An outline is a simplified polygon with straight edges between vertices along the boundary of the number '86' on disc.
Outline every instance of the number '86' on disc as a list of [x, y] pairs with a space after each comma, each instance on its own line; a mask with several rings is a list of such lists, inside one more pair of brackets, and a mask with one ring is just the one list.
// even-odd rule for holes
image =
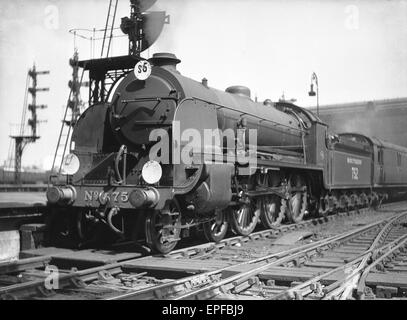
[[144, 60], [143, 60], [141, 61], [140, 61], [135, 65], [134, 72], [135, 75], [138, 80], [146, 80], [151, 74], [151, 66], [149, 62]]

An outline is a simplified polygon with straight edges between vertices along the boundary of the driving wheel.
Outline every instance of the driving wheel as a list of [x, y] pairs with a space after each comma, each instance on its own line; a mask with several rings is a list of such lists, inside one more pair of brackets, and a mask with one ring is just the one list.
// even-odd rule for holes
[[232, 208], [230, 215], [230, 222], [233, 232], [239, 235], [246, 236], [250, 234], [254, 230], [256, 226], [258, 221], [258, 217], [253, 204], [249, 203], [245, 203], [236, 208]]
[[288, 206], [287, 215], [289, 220], [294, 223], [297, 223], [302, 221], [307, 209], [307, 192], [295, 192], [295, 193], [291, 195], [288, 201]]
[[282, 200], [279, 196], [275, 195], [270, 195], [263, 198], [259, 200], [261, 209], [260, 214], [260, 219], [263, 226], [268, 229], [270, 228], [274, 228], [278, 227], [281, 223], [284, 217], [285, 212], [283, 212]]
[[219, 210], [216, 215], [214, 219], [210, 221], [203, 224], [203, 229], [205, 237], [208, 241], [213, 242], [218, 242], [222, 240], [225, 236], [227, 232], [229, 224], [226, 218], [226, 215], [224, 211]]

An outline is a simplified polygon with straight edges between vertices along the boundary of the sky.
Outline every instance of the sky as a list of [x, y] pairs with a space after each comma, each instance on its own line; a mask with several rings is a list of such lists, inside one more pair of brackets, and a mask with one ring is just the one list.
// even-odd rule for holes
[[[356, 1], [310, 0], [158, 0], [150, 10], [165, 10], [170, 16], [170, 24], [166, 24], [156, 43], [142, 54], [146, 59], [156, 52], [173, 52], [183, 61], [177, 66], [181, 73], [198, 81], [206, 77], [211, 87], [222, 89], [232, 85], [246, 85], [260, 102], [268, 98], [276, 102], [284, 93], [286, 99], [296, 99], [298, 104], [304, 107], [316, 107], [316, 98], [308, 96], [311, 74], [316, 72], [319, 82], [320, 105], [347, 102], [407, 97], [407, 1], [365, 0]], [[50, 87], [50, 92], [38, 94], [38, 104], [48, 104], [47, 110], [38, 110], [38, 119], [48, 121], [39, 124], [40, 140], [27, 146], [23, 158], [23, 166], [35, 165], [48, 170], [56, 145], [62, 117], [69, 92], [68, 84], [72, 71], [68, 63], [76, 44], [81, 59], [100, 56], [100, 41], [96, 42], [92, 53], [90, 41], [78, 37], [74, 40], [71, 29], [104, 29], [109, 0], [0, 0], [0, 165], [7, 159], [10, 143], [9, 135], [15, 131], [22, 115], [27, 72], [34, 62], [39, 70], [50, 70], [49, 76], [38, 76], [39, 87]], [[127, 37], [118, 37], [113, 40], [112, 55], [127, 55]], [[120, 18], [129, 15], [129, 0], [119, 0], [115, 26], [120, 26]], [[90, 32], [80, 31], [81, 36], [90, 36]], [[86, 100], [88, 91], [84, 88], [82, 97]], [[114, 35], [121, 35], [120, 30], [116, 30]]]

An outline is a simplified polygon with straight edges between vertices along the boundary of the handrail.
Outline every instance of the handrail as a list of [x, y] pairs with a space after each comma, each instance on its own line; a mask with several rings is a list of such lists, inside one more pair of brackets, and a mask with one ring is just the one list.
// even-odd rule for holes
[[125, 104], [133, 102], [151, 101], [156, 101], [161, 102], [161, 100], [171, 100], [178, 101], [178, 98], [174, 97], [139, 97], [141, 98], [137, 98], [128, 100], [121, 100], [121, 102]]
[[233, 111], [240, 113], [240, 116], [247, 115], [255, 118], [260, 120], [260, 122], [264, 121], [269, 122], [277, 126], [282, 126], [294, 131], [302, 132], [306, 133], [306, 131], [288, 126], [274, 121], [269, 119], [265, 119], [254, 114], [249, 112], [244, 112], [222, 105], [213, 102], [209, 102], [200, 98], [194, 97], [190, 97], [192, 98], [185, 98], [181, 103], [186, 100], [193, 99], [220, 107], [216, 109], [225, 109]]
[[122, 145], [120, 148], [120, 149], [115, 158], [115, 167], [114, 167], [116, 175], [118, 178], [119, 179], [115, 181], [115, 183], [120, 184], [125, 183], [126, 175], [126, 159], [124, 159], [123, 168], [124, 168], [123, 177], [122, 177], [120, 173], [119, 166], [120, 158], [127, 153], [127, 147], [126, 145]]

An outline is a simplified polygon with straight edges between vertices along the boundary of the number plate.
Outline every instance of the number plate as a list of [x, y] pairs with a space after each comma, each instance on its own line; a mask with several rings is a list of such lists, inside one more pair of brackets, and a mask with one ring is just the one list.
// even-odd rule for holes
[[125, 191], [117, 192], [91, 191], [85, 190], [84, 199], [85, 202], [90, 202], [97, 201], [102, 204], [113, 203], [124, 203], [128, 202], [129, 198], [129, 193]]

